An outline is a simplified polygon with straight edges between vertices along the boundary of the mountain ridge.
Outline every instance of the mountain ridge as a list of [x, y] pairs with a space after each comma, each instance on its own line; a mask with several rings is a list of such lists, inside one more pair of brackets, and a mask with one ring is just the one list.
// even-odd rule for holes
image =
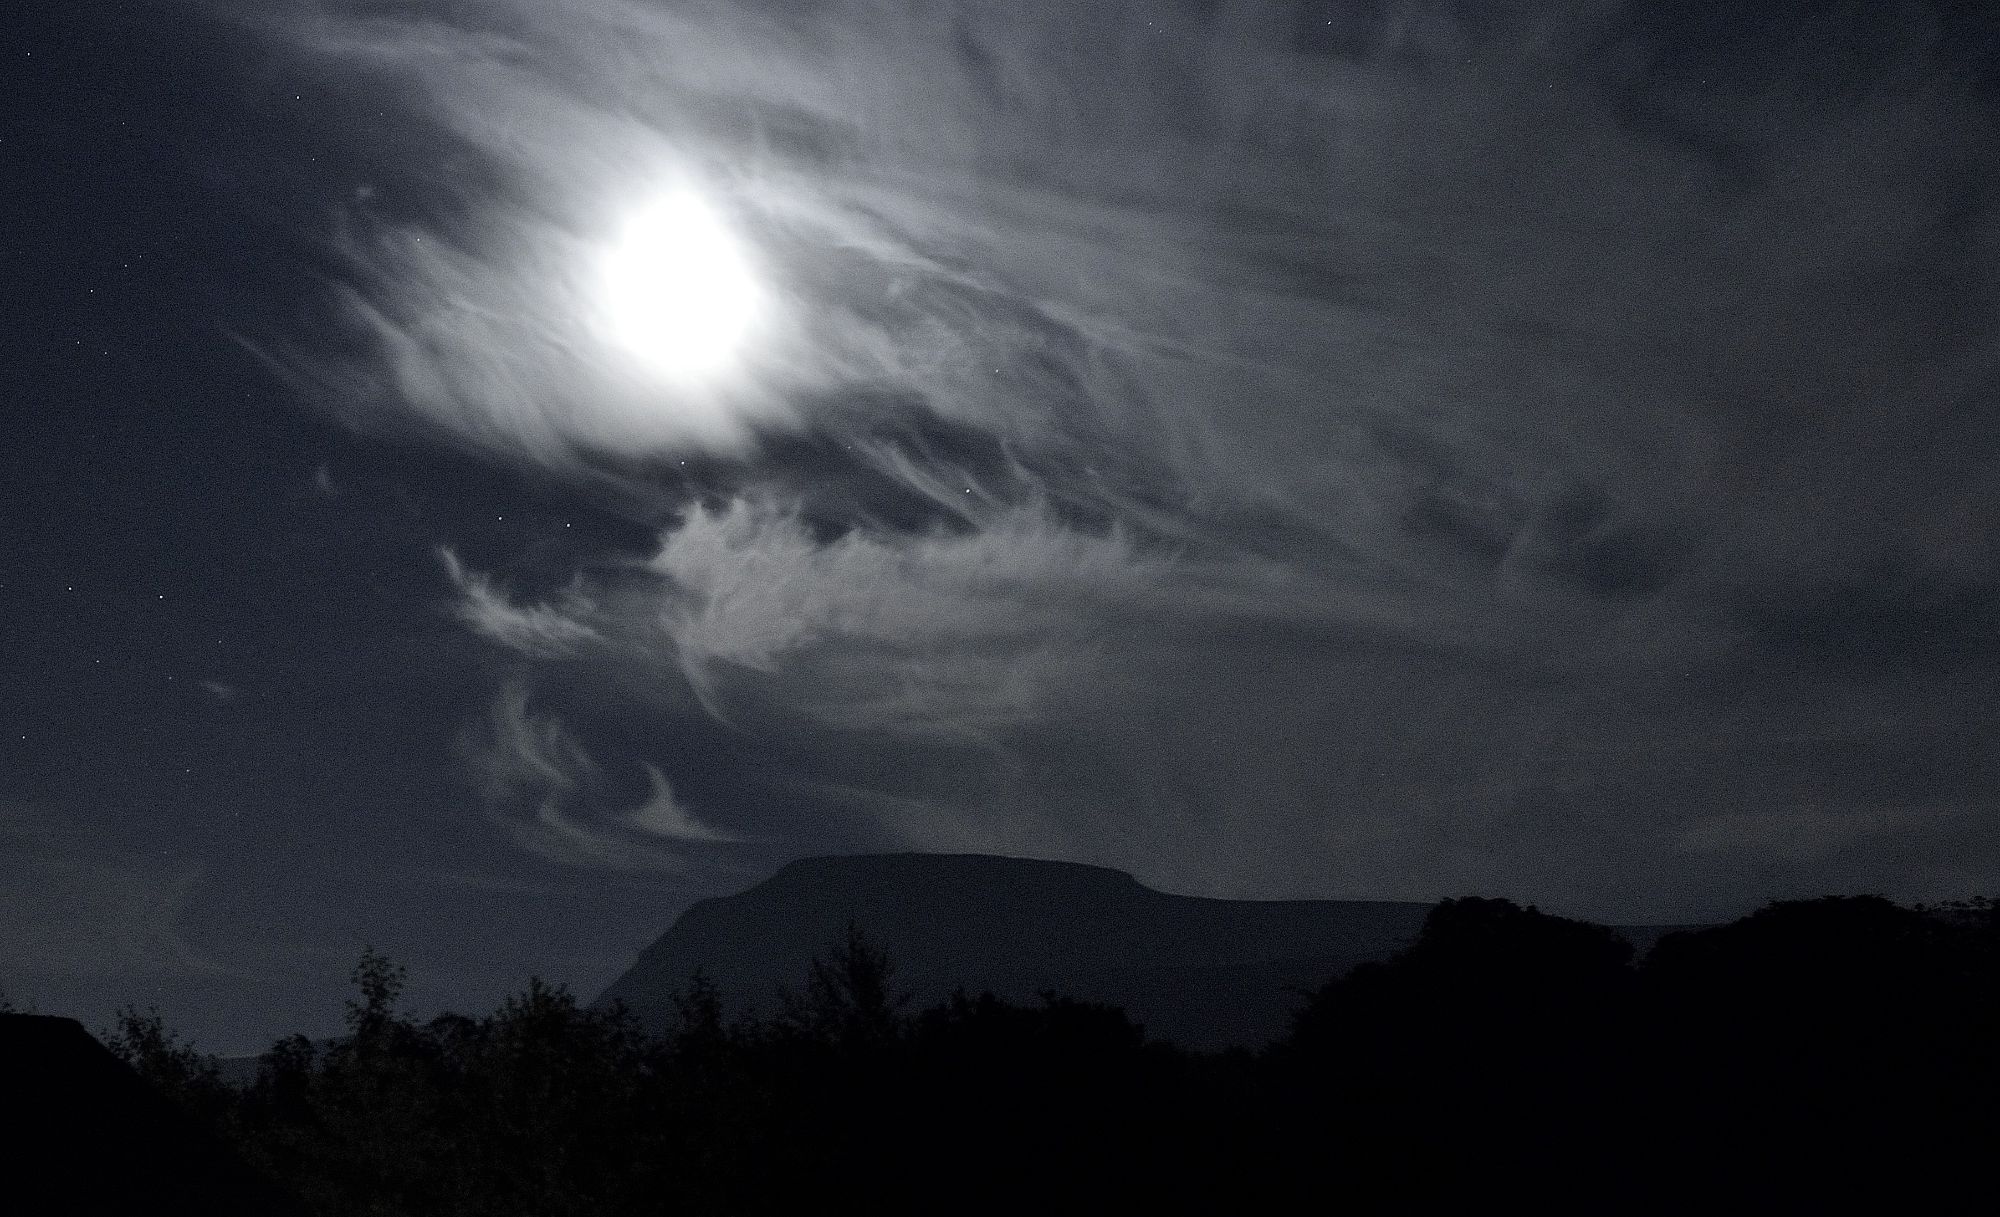
[[781, 987], [802, 985], [812, 958], [825, 956], [855, 924], [896, 964], [896, 981], [920, 1006], [942, 999], [958, 986], [1028, 1002], [1043, 990], [1122, 1006], [1154, 1036], [1205, 1049], [1257, 1046], [1282, 1032], [1298, 994], [1364, 961], [1385, 958], [1413, 939], [1432, 905], [1397, 901], [1244, 901], [1170, 894], [1146, 886], [1127, 872], [1086, 864], [980, 854], [897, 853], [799, 858], [741, 893], [696, 901], [594, 1003], [622, 1002], [649, 1026], [672, 1019], [672, 998], [700, 969], [732, 1011], [772, 1010]]

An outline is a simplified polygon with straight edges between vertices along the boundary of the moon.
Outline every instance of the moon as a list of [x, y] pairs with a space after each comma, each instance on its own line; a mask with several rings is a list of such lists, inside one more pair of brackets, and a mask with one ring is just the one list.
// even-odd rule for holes
[[671, 192], [631, 215], [603, 255], [599, 277], [602, 325], [610, 342], [656, 376], [683, 386], [710, 384], [738, 365], [766, 310], [766, 293], [748, 247], [718, 212], [693, 191]]

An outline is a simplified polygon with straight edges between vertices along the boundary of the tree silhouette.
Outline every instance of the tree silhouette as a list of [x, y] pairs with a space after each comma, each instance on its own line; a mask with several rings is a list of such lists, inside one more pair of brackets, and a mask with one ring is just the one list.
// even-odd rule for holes
[[168, 1029], [156, 1008], [142, 1012], [128, 1005], [117, 1012], [115, 1026], [100, 1036], [106, 1047], [210, 1131], [225, 1132], [233, 1115], [234, 1095], [223, 1082], [214, 1059], [197, 1051]]
[[1527, 1204], [1539, 1209], [1686, 1211], [1726, 1197], [1760, 1208], [1910, 1207], [1921, 1183], [1968, 1174], [2000, 1140], [2000, 930], [1988, 901], [1909, 909], [1873, 897], [1778, 903], [1727, 926], [1667, 936], [1641, 965], [1614, 932], [1497, 900], [1467, 898], [1437, 905], [1408, 950], [1313, 990], [1284, 1038], [1264, 1053], [1202, 1056], [1150, 1041], [1123, 1010], [1049, 993], [1030, 1005], [965, 993], [912, 1013], [889, 958], [852, 925], [767, 1018], [730, 1015], [722, 992], [696, 973], [663, 1028], [640, 1028], [624, 1009], [592, 1010], [538, 978], [487, 1016], [443, 1015], [419, 1024], [400, 1009], [404, 970], [370, 949], [355, 966], [344, 1035], [328, 1042], [282, 1039], [260, 1061], [257, 1081], [237, 1092], [153, 1014], [126, 1010], [107, 1040], [120, 1055], [324, 1216], [496, 1217], [978, 1209], [1260, 1212], [1331, 1203], [1410, 1209]]
[[2000, 1075], [2000, 937], [1976, 904], [1939, 911], [1903, 908], [1877, 896], [1774, 903], [1735, 924], [1663, 938], [1642, 969], [1657, 1107], [1670, 1131], [1701, 1128], [1699, 1143], [1675, 1135], [1682, 1150], [1718, 1186], [1785, 1175], [1851, 1202], [1863, 1184], [1881, 1181], [1884, 1162], [1898, 1163], [1908, 1188], [1993, 1133], [1993, 1099]]
[[[1403, 1177], [1413, 1189], [1456, 1187], [1460, 1178], [1519, 1185], [1537, 1177], [1573, 1179], [1615, 1170], [1624, 1153], [1601, 1116], [1629, 1090], [1629, 1047], [1634, 984], [1631, 946], [1603, 927], [1549, 915], [1502, 900], [1468, 898], [1444, 901], [1431, 912], [1414, 946], [1386, 963], [1364, 965], [1313, 994], [1268, 1062], [1294, 1107], [1294, 1153], [1301, 1156], [1314, 1139], [1333, 1139], [1381, 1173]], [[1446, 1158], [1459, 1161], [1463, 1175], [1440, 1175], [1425, 1165]]]
[[902, 1012], [911, 999], [908, 993], [893, 989], [894, 966], [886, 954], [874, 946], [859, 926], [850, 922], [844, 940], [826, 957], [816, 957], [811, 961], [804, 991], [786, 991], [781, 996], [778, 1024], [793, 1034], [851, 1049], [882, 1046], [896, 1039], [902, 1031]]
[[395, 1008], [407, 981], [407, 971], [368, 945], [349, 976], [358, 994], [346, 1002], [345, 1021], [351, 1036], [357, 1041], [373, 1041], [387, 1034], [396, 1022]]

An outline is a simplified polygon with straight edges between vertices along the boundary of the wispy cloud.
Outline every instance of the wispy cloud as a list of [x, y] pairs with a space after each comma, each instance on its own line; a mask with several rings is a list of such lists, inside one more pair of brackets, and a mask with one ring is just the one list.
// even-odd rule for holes
[[451, 549], [441, 547], [438, 552], [447, 573], [462, 596], [453, 608], [457, 615], [477, 632], [501, 644], [526, 655], [547, 658], [563, 656], [598, 638], [597, 632], [579, 618], [590, 610], [588, 605], [574, 597], [562, 608], [544, 604], [522, 606], [514, 604], [483, 574], [469, 570]]
[[703, 822], [676, 797], [662, 771], [650, 762], [640, 764], [648, 790], [636, 804], [620, 804], [610, 781], [579, 739], [557, 716], [531, 710], [527, 688], [517, 684], [503, 688], [484, 724], [465, 733], [459, 749], [475, 777], [486, 811], [525, 849], [548, 860], [572, 866], [682, 874], [690, 865], [683, 847], [749, 844], [754, 838]]
[[311, 480], [313, 492], [320, 497], [330, 499], [340, 497], [342, 489], [335, 479], [330, 463], [322, 461], [314, 468]]
[[702, 822], [676, 797], [665, 777], [656, 766], [647, 763], [643, 768], [649, 782], [649, 791], [643, 802], [622, 817], [632, 827], [654, 838], [670, 841], [702, 843], [744, 844], [754, 839], [743, 834], [727, 831]]
[[[353, 203], [329, 238], [360, 356], [266, 334], [253, 339], [311, 395], [361, 425], [423, 431], [581, 480], [616, 482], [670, 521], [651, 560], [581, 567], [565, 599], [524, 606], [446, 554], [465, 622], [533, 662], [592, 656], [610, 676], [590, 696], [669, 687], [748, 738], [801, 789], [874, 790], [882, 830], [910, 843], [1008, 839], [1237, 889], [1416, 894], [1597, 866], [1572, 884], [1578, 899], [1668, 901], [1695, 824], [1730, 823], [1729, 795], [1674, 776], [1712, 765], [1743, 787], [1873, 805], [1829, 754], [1774, 771], [1769, 739], [1830, 731], [1866, 680], [1901, 705], [1960, 701], [1978, 678], [1902, 646], [1903, 667], [1859, 658], [1938, 613], [1973, 624], [2000, 601], [1993, 462], [2000, 238], [1988, 201], [2000, 131], [1969, 67], [1859, 11], [1773, 36], [1619, 4], [1302, 6], [999, 4], [486, 3], [442, 9], [322, 1], [262, 17], [290, 47], [410, 103], [445, 152]], [[629, 207], [691, 181], [741, 230], [778, 302], [780, 321], [730, 382], [695, 392], [646, 381], [600, 342], [587, 271]], [[539, 805], [519, 823], [540, 849], [617, 866], [628, 830]], [[493, 735], [518, 766], [590, 780], [576, 741], [521, 709]], [[1777, 664], [1813, 663], [1823, 696], [1786, 699]], [[1844, 39], [1876, 50], [1829, 81], [1822, 50]], [[803, 832], [854, 815], [847, 798], [797, 810]], [[1717, 751], [1703, 724], [1769, 702]], [[1967, 772], [1956, 794], [1989, 804], [2000, 790]]]
[[11, 932], [0, 943], [0, 976], [38, 978], [140, 973], [215, 974], [225, 970], [189, 939], [182, 926], [190, 901], [207, 873], [200, 863], [180, 863], [91, 840], [49, 807], [0, 807], [0, 920]]

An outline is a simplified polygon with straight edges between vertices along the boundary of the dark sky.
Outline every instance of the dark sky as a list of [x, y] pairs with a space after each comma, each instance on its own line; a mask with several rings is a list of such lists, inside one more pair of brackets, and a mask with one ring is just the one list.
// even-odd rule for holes
[[[1628, 922], [1733, 915], [1771, 897], [1865, 890], [1924, 900], [2000, 887], [2000, 217], [1999, 26], [1984, 3], [1363, 3], [524, 0], [79, 1], [12, 12], [0, 37], [0, 603], [0, 990], [97, 1024], [132, 1000], [225, 1052], [329, 1026], [364, 941], [410, 965], [418, 1005], [478, 1008], [538, 973], [592, 994], [691, 899], [739, 888], [793, 855], [870, 849], [989, 851], [1112, 864], [1172, 892], [1250, 897], [1506, 897]], [[667, 300], [710, 363], [697, 375], [619, 342], [605, 283], [660, 200], [687, 200], [719, 230], [674, 266], [730, 249], [750, 275]]]

